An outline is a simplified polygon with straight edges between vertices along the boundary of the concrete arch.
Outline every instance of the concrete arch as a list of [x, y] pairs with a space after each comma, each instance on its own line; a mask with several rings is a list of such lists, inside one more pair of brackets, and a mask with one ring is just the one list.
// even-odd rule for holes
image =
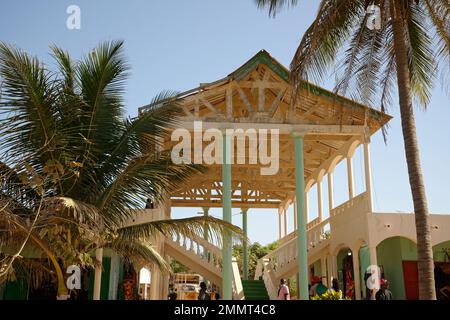
[[312, 179], [308, 180], [305, 186], [305, 192], [309, 192], [312, 187], [316, 181], [315, 179], [311, 178]]
[[346, 249], [352, 250], [351, 246], [346, 243], [340, 243], [340, 244], [336, 246], [330, 250], [333, 256], [337, 256], [341, 250]]
[[388, 236], [379, 241], [375, 244], [375, 247], [377, 247], [383, 242], [390, 239], [399, 237], [400, 238], [404, 238], [411, 241], [412, 242], [417, 245], [417, 243], [416, 239], [410, 237], [409, 235], [405, 234], [395, 234], [397, 235], [389, 236]]
[[433, 255], [434, 261], [445, 262], [449, 262], [450, 260], [450, 240], [446, 240], [448, 241], [443, 241], [432, 246]]
[[354, 154], [356, 149], [358, 148], [361, 143], [361, 141], [359, 140], [355, 140], [350, 146], [347, 152], [346, 157], [353, 157]]
[[368, 241], [366, 239], [360, 238], [358, 239], [354, 242], [354, 244], [352, 248], [351, 248], [352, 250], [355, 249], [359, 250], [362, 246], [366, 246], [368, 245]]
[[337, 155], [330, 163], [330, 165], [328, 169], [328, 173], [332, 173], [334, 170], [336, 166], [344, 157], [343, 155]]
[[325, 169], [321, 169], [318, 174], [317, 177], [317, 181], [322, 181], [323, 178], [326, 173], [327, 175], [327, 171]]

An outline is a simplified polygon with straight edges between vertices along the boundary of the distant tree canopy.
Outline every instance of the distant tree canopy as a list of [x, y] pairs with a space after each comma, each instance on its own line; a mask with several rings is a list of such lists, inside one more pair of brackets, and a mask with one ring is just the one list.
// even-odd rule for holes
[[182, 264], [176, 260], [174, 258], [171, 263], [170, 265], [173, 273], [189, 273], [190, 271], [190, 269], [186, 267]]
[[[259, 242], [252, 243], [254, 244], [249, 245], [248, 249], [249, 255], [249, 279], [253, 279], [255, 275], [255, 271], [257, 263], [257, 261], [278, 247], [278, 242], [276, 241], [263, 246]], [[239, 266], [240, 274], [243, 275], [243, 246], [240, 244], [233, 247], [233, 256], [236, 257]]]

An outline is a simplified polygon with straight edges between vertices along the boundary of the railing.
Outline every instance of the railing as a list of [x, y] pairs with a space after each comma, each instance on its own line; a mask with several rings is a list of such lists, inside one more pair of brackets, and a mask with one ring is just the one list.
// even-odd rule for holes
[[[176, 244], [184, 250], [193, 253], [200, 263], [205, 262], [221, 279], [222, 275], [222, 252], [220, 248], [212, 244], [201, 237], [195, 235], [188, 237], [177, 234], [172, 239], [168, 238], [167, 241], [171, 241]], [[232, 264], [232, 277], [233, 299], [238, 300], [244, 299], [244, 296], [241, 278], [236, 259], [233, 259]]]
[[264, 283], [270, 299], [272, 300], [276, 300], [277, 298], [277, 294], [278, 288], [276, 280], [273, 269], [270, 266], [270, 260], [268, 259], [262, 259], [262, 266], [264, 270], [263, 271], [262, 275]]
[[339, 215], [352, 208], [365, 202], [367, 202], [367, 197], [366, 192], [364, 192], [349, 200], [334, 208], [330, 211], [330, 217], [333, 217]]
[[[295, 238], [296, 238], [297, 234], [297, 230], [295, 230], [282, 238], [278, 241], [280, 246], [286, 243]], [[319, 223], [319, 219], [317, 217], [309, 222], [308, 223], [306, 229], [309, 230]]]
[[[265, 265], [272, 271], [277, 274], [287, 267], [291, 264], [294, 263], [297, 258], [297, 237], [292, 237], [289, 241], [285, 242], [279, 247], [258, 261], [259, 265]], [[329, 224], [329, 218], [319, 223], [318, 219], [316, 219], [307, 224], [307, 234], [308, 250], [311, 250], [321, 243], [327, 240], [327, 237], [324, 229], [327, 224]], [[265, 274], [266, 270], [262, 271], [258, 270], [258, 264], [255, 276], [260, 276], [261, 274]]]
[[222, 267], [221, 269], [222, 254], [221, 249], [210, 243], [204, 239], [196, 235], [189, 237], [184, 236], [177, 234], [171, 238], [173, 239], [168, 238], [167, 240], [177, 244], [180, 247], [186, 251], [194, 253], [197, 258], [202, 261], [210, 265], [211, 267], [216, 269], [216, 272], [221, 273]]
[[244, 298], [244, 294], [242, 282], [237, 261], [237, 259], [233, 257], [232, 262], [232, 275], [233, 279], [232, 283], [233, 291], [233, 300], [243, 300]]

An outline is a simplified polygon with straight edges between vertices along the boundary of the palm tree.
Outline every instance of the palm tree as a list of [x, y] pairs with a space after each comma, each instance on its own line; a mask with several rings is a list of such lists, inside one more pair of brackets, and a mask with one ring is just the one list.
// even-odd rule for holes
[[[153, 248], [151, 241], [160, 233], [170, 237], [176, 234], [203, 236], [206, 222], [208, 226], [208, 236], [211, 241], [219, 241], [224, 229], [231, 230], [234, 235], [241, 234], [240, 229], [212, 217], [161, 220], [138, 225], [127, 226], [135, 214], [134, 208], [142, 208], [148, 198], [156, 205], [164, 203], [171, 192], [181, 185], [185, 179], [204, 169], [193, 165], [176, 165], [171, 162], [169, 150], [164, 150], [163, 142], [177, 123], [178, 116], [183, 114], [179, 105], [170, 93], [162, 93], [155, 98], [149, 111], [134, 119], [125, 119], [123, 97], [128, 68], [122, 52], [123, 42], [104, 42], [79, 61], [73, 61], [66, 52], [56, 47], [51, 48], [58, 67], [58, 71], [51, 71], [35, 57], [6, 44], [0, 44], [0, 79], [3, 83], [0, 101], [0, 235], [0, 280], [5, 279], [20, 267], [31, 267], [57, 278], [59, 297], [67, 294], [62, 270], [69, 265], [76, 264], [86, 267], [94, 266], [93, 252], [101, 248], [110, 248], [127, 259], [152, 262], [164, 270], [170, 269], [167, 263]], [[46, 258], [43, 263], [20, 254], [27, 248], [42, 253]]]
[[[349, 92], [353, 98], [365, 103], [378, 104], [383, 112], [389, 104], [393, 82], [397, 79], [400, 112], [410, 186], [414, 205], [418, 250], [419, 289], [421, 299], [435, 299], [432, 249], [428, 209], [420, 161], [414, 116], [413, 102], [425, 107], [429, 103], [431, 89], [438, 69], [442, 68], [444, 76], [448, 76], [450, 53], [450, 3], [446, 0], [324, 0], [320, 2], [317, 16], [304, 35], [291, 63], [291, 80], [294, 92], [298, 92], [302, 82], [312, 78], [320, 80], [327, 74], [328, 68], [338, 59], [338, 80], [336, 86], [336, 93], [345, 94]], [[274, 15], [282, 7], [297, 4], [298, 0], [256, 0], [258, 7], [269, 7], [269, 15]], [[375, 4], [381, 18], [380, 28], [366, 27], [373, 17], [368, 8]]]

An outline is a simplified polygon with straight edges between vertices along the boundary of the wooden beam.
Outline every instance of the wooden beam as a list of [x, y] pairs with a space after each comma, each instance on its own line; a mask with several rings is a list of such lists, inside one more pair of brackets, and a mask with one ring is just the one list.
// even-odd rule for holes
[[[203, 121], [202, 124], [203, 130], [212, 129], [217, 129], [221, 130], [230, 129], [240, 129], [244, 130], [251, 129], [259, 130], [261, 129], [274, 130], [278, 129], [280, 134], [290, 134], [295, 132], [319, 135], [324, 134], [329, 136], [330, 134], [339, 135], [360, 135], [365, 133], [365, 126], [361, 125], [328, 125], [306, 124], [267, 123], [243, 122], [207, 121]], [[189, 130], [194, 130], [194, 121], [179, 121], [179, 127]]]

